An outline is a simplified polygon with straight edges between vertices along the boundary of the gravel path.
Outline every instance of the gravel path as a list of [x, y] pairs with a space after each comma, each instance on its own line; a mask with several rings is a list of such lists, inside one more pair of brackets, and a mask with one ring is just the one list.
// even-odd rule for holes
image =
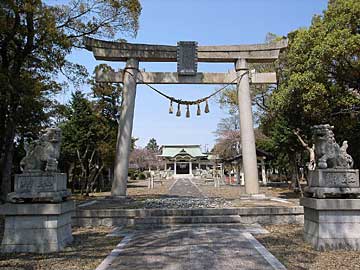
[[177, 179], [170, 188], [169, 191], [169, 195], [171, 196], [188, 197], [203, 198], [204, 196], [194, 182], [189, 179], [181, 178], [182, 179]]
[[183, 197], [178, 197], [174, 198], [152, 199], [146, 199], [144, 202], [143, 207], [149, 209], [158, 208], [156, 209], [163, 208], [169, 209], [188, 208], [224, 208], [231, 207], [230, 203], [224, 199], [220, 198], [203, 198]]

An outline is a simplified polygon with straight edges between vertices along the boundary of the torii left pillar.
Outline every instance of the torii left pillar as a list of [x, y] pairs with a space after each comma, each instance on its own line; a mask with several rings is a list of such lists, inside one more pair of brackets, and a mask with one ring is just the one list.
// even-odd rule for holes
[[114, 169], [114, 177], [112, 185], [111, 194], [114, 197], [126, 197], [128, 174], [129, 157], [130, 153], [132, 134], [136, 92], [136, 81], [139, 65], [138, 59], [128, 59], [126, 65], [126, 71], [124, 75], [122, 100], [117, 139]]

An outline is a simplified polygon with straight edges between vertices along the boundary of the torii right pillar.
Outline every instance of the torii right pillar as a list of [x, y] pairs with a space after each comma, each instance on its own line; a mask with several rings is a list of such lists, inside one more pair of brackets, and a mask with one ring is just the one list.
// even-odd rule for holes
[[241, 145], [243, 161], [243, 166], [245, 182], [245, 191], [247, 195], [254, 195], [259, 193], [259, 184], [258, 179], [257, 160], [256, 151], [254, 130], [253, 125], [252, 104], [250, 92], [249, 80], [249, 76], [248, 65], [246, 59], [238, 59], [235, 65], [238, 77], [240, 78], [237, 85], [238, 102], [240, 119], [240, 127]]

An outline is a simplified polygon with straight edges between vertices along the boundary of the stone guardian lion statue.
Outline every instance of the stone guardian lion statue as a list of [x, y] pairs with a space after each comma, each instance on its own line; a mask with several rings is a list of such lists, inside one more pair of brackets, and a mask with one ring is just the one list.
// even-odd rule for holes
[[44, 134], [38, 139], [25, 146], [26, 156], [21, 160], [20, 165], [23, 172], [37, 172], [41, 171], [46, 172], [57, 172], [58, 168], [58, 159], [60, 154], [61, 138], [61, 129], [55, 127], [45, 129]]
[[322, 169], [331, 168], [347, 168], [349, 169], [353, 167], [353, 160], [351, 156], [346, 152], [348, 146], [347, 141], [344, 141], [341, 147], [336, 143], [335, 137], [333, 132], [334, 126], [330, 126], [328, 123], [323, 125], [317, 125], [312, 127], [313, 133], [313, 139], [315, 143], [315, 151], [317, 159], [317, 164], [318, 168]]

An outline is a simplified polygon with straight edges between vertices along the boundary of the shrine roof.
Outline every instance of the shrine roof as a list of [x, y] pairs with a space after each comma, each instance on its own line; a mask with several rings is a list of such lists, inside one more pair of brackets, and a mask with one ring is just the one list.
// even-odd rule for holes
[[207, 155], [202, 153], [200, 146], [201, 145], [163, 145], [161, 149], [163, 153], [159, 156], [166, 157], [174, 157], [178, 155], [189, 155], [192, 157], [207, 157]]

